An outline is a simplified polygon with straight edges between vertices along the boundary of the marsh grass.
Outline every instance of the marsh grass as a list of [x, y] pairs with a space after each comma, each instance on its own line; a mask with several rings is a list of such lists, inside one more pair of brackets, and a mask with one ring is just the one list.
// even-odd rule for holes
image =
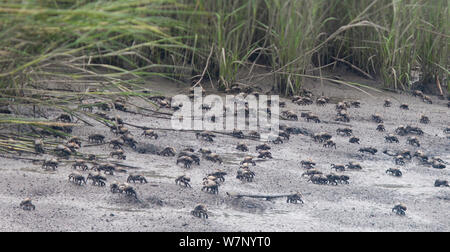
[[[449, 9], [447, 0], [218, 0], [149, 0], [97, 1], [65, 0], [61, 1], [1, 1], [0, 9], [0, 106], [32, 106], [56, 108], [82, 118], [87, 116], [104, 123], [101, 119], [72, 105], [84, 99], [96, 99], [108, 103], [120, 96], [136, 96], [148, 102], [148, 79], [154, 77], [161, 77], [184, 83], [208, 80], [218, 84], [219, 88], [226, 89], [237, 82], [237, 73], [243, 70], [250, 72], [258, 65], [267, 67], [273, 77], [278, 91], [284, 94], [294, 94], [299, 91], [305, 78], [326, 79], [321, 75], [323, 68], [331, 71], [338, 65], [343, 65], [367, 78], [378, 78], [387, 88], [408, 90], [413, 83], [412, 70], [419, 70], [423, 83], [434, 83], [439, 80], [443, 88], [450, 90], [448, 82], [449, 66]], [[9, 115], [0, 114], [0, 124], [21, 124], [24, 122], [10, 120]], [[345, 83], [355, 87], [361, 84]], [[49, 83], [57, 89], [49, 89]]]
[[0, 4], [1, 26], [0, 39], [1, 71], [0, 76], [1, 86], [19, 90], [39, 76], [60, 78], [65, 77], [71, 80], [107, 80], [108, 86], [139, 87], [145, 77], [158, 76], [185, 81], [202, 73], [211, 51], [210, 63], [206, 66], [208, 78], [218, 80], [221, 86], [228, 87], [235, 83], [238, 70], [252, 67], [256, 60], [272, 68], [278, 83], [291, 93], [301, 88], [302, 80], [287, 74], [277, 74], [277, 72], [288, 72], [304, 74], [338, 59], [371, 76], [379, 76], [388, 87], [407, 89], [411, 81], [410, 73], [413, 68], [420, 68], [424, 81], [435, 81], [437, 75], [441, 80], [448, 75], [449, 13], [448, 2], [444, 0], [429, 1], [419, 0], [378, 0], [374, 1], [336, 0], [257, 0], [209, 1], [205, 0], [113, 1], [4, 1]]
[[448, 70], [450, 65], [448, 52], [449, 46], [449, 34], [450, 26], [448, 1], [442, 0], [431, 1], [413, 0], [383, 0], [371, 1], [367, 0], [357, 1], [345, 0], [339, 2], [333, 10], [335, 16], [341, 14], [341, 18], [335, 26], [343, 25], [353, 19], [366, 20], [374, 25], [361, 29], [351, 29], [345, 32], [340, 39], [334, 41], [333, 51], [337, 58], [346, 58], [354, 65], [375, 76], [379, 76], [386, 87], [406, 90], [410, 88], [413, 81], [411, 74], [412, 70], [419, 69], [422, 74], [420, 81], [426, 84], [436, 82], [436, 77], [442, 80], [448, 76]]

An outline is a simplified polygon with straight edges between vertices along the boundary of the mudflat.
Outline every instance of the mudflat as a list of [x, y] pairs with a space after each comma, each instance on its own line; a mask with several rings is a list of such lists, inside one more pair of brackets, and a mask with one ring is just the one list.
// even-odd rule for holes
[[[107, 176], [106, 187], [93, 186], [90, 182], [81, 186], [68, 181], [68, 175], [73, 172], [71, 164], [63, 161], [56, 171], [46, 171], [41, 168], [42, 164], [0, 157], [0, 231], [282, 231], [450, 231], [450, 187], [434, 187], [434, 180], [439, 179], [450, 180], [449, 165], [444, 169], [437, 169], [423, 165], [414, 158], [407, 160], [404, 166], [395, 165], [393, 156], [385, 155], [382, 150], [399, 151], [407, 148], [412, 153], [419, 149], [431, 156], [439, 156], [446, 162], [450, 162], [450, 140], [443, 130], [450, 125], [450, 110], [446, 105], [447, 101], [432, 97], [434, 104], [426, 104], [420, 99], [407, 94], [375, 93], [373, 97], [345, 86], [324, 89], [316, 88], [312, 93], [330, 96], [331, 102], [323, 106], [312, 105], [302, 106], [294, 104], [288, 99], [280, 98], [288, 104], [283, 110], [292, 110], [300, 116], [298, 121], [280, 120], [281, 124], [303, 128], [313, 133], [327, 132], [332, 135], [337, 148], [327, 148], [306, 135], [293, 135], [282, 144], [270, 144], [273, 159], [258, 159], [256, 148], [261, 142], [250, 139], [239, 139], [220, 134], [211, 142], [201, 141], [192, 132], [156, 131], [159, 136], [156, 140], [141, 136], [142, 129], [128, 127], [140, 144], [153, 144], [158, 151], [169, 146], [179, 151], [190, 146], [197, 152], [200, 148], [208, 148], [220, 155], [224, 164], [213, 163], [201, 157], [200, 165], [193, 164], [190, 170], [176, 164], [176, 157], [166, 157], [149, 153], [141, 154], [125, 146], [126, 160], [121, 162], [132, 167], [125, 172]], [[75, 127], [73, 134], [85, 140], [80, 152], [106, 156], [113, 150], [107, 144], [86, 146], [89, 134], [104, 134], [107, 142], [116, 137], [109, 129], [91, 120], [95, 127], [83, 126]], [[349, 176], [349, 184], [321, 185], [310, 182], [300, 162], [311, 158], [316, 164], [316, 169], [326, 174], [333, 173]], [[419, 126], [425, 133], [419, 137], [420, 148], [407, 143], [408, 136], [397, 136], [400, 143], [387, 143], [384, 137], [395, 130], [400, 125]], [[122, 194], [112, 194], [108, 186], [114, 181], [125, 182], [130, 174], [142, 174], [150, 183], [130, 183], [136, 190], [138, 199]], [[170, 120], [121, 112], [117, 112], [124, 121], [131, 124], [155, 128], [171, 128]], [[220, 168], [228, 172], [217, 194], [211, 194], [201, 190], [204, 176]], [[336, 123], [334, 119], [336, 115], [335, 104], [343, 100], [360, 100], [362, 107], [348, 109], [351, 121], [347, 123]], [[255, 156], [256, 166], [249, 166], [255, 174], [254, 182], [243, 182], [235, 178], [239, 165], [245, 155]], [[236, 199], [227, 195], [236, 193], [252, 195], [280, 195], [302, 192], [304, 204], [288, 204], [285, 197], [271, 200], [244, 197]], [[352, 161], [359, 162], [362, 170], [346, 170], [342, 172], [331, 170], [331, 164], [347, 164]], [[360, 138], [360, 144], [349, 143], [349, 137], [337, 135], [336, 130], [345, 127], [351, 128], [354, 136]], [[209, 218], [201, 219], [193, 216], [191, 212], [197, 204], [207, 205]], [[386, 132], [378, 132], [370, 116], [378, 112], [383, 118]], [[319, 116], [321, 123], [307, 122], [299, 114], [307, 111], [313, 112]], [[36, 211], [24, 211], [18, 204], [27, 197], [32, 198]], [[174, 179], [184, 174], [190, 177], [192, 188], [176, 185]], [[406, 216], [400, 216], [391, 211], [399, 202], [407, 206]], [[390, 168], [399, 168], [404, 174], [400, 177], [394, 177], [384, 172]], [[186, 92], [185, 88], [173, 87], [169, 90], [160, 90], [169, 95]], [[379, 151], [374, 155], [358, 152], [361, 147], [373, 147]], [[236, 149], [236, 145], [243, 141], [249, 146], [249, 152], [243, 152]], [[419, 124], [420, 114], [428, 115], [430, 124]], [[392, 107], [383, 107], [384, 97], [392, 100]], [[409, 110], [400, 109], [400, 103], [408, 103]], [[78, 171], [85, 176], [91, 171]], [[56, 112], [49, 111], [49, 115], [56, 116]], [[45, 155], [34, 158], [49, 158]]]

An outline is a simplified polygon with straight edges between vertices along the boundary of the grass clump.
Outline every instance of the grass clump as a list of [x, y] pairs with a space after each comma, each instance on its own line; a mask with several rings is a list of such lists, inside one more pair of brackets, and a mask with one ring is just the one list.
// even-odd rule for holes
[[448, 73], [449, 10], [447, 1], [401, 0], [344, 0], [320, 1], [304, 0], [256, 0], [208, 1], [204, 0], [114, 1], [30, 1], [26, 2], [4, 1], [0, 4], [1, 23], [0, 44], [2, 58], [0, 78], [2, 87], [21, 87], [40, 75], [81, 79], [104, 78], [113, 83], [126, 83], [130, 85], [142, 82], [142, 77], [161, 76], [184, 81], [205, 73], [211, 80], [218, 80], [220, 85], [226, 88], [235, 83], [237, 73], [243, 69], [251, 69], [255, 62], [271, 68], [283, 90], [292, 93], [300, 88], [302, 79], [291, 74], [305, 74], [331, 63], [344, 63], [371, 77], [380, 77], [388, 87], [407, 89], [412, 80], [411, 71], [420, 67], [423, 81], [428, 82], [445, 78]]
[[[343, 33], [339, 39], [332, 43], [333, 57], [345, 59], [372, 76], [380, 77], [386, 87], [406, 90], [410, 88], [412, 83], [419, 81], [425, 84], [435, 83], [437, 78], [441, 80], [446, 79], [450, 63], [448, 55], [449, 21], [449, 14], [448, 1], [442, 0], [432, 1], [410, 0], [397, 0], [359, 1], [345, 0], [339, 2], [333, 10], [335, 16], [341, 16], [332, 29], [345, 24], [352, 20], [364, 20], [373, 25], [364, 28], [351, 29]], [[421, 72], [420, 79], [412, 74]]]

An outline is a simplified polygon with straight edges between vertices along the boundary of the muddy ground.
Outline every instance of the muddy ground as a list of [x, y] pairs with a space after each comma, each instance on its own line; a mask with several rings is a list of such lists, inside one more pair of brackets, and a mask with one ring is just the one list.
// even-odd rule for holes
[[[127, 160], [123, 163], [140, 168], [128, 170], [128, 174], [107, 175], [107, 186], [102, 188], [90, 184], [79, 186], [68, 181], [67, 176], [73, 171], [69, 164], [64, 164], [55, 171], [43, 171], [40, 163], [0, 158], [0, 231], [450, 231], [450, 188], [433, 186], [436, 179], [450, 179], [449, 168], [437, 169], [421, 165], [414, 159], [399, 167], [403, 173], [403, 177], [394, 177], [385, 173], [386, 169], [396, 167], [393, 158], [382, 153], [384, 149], [396, 150], [407, 149], [414, 151], [420, 149], [428, 154], [441, 156], [446, 162], [450, 162], [450, 141], [443, 132], [444, 128], [450, 126], [450, 111], [443, 100], [433, 97], [433, 105], [426, 104], [419, 99], [406, 94], [380, 93], [365, 89], [373, 97], [351, 88], [328, 83], [312, 82], [305, 88], [315, 87], [313, 92], [318, 95], [322, 94], [332, 97], [332, 103], [322, 107], [314, 105], [298, 106], [287, 100], [287, 110], [316, 112], [324, 122], [318, 124], [305, 122], [301, 117], [299, 121], [281, 121], [282, 124], [303, 127], [313, 132], [330, 132], [337, 145], [337, 149], [324, 147], [307, 136], [299, 135], [292, 136], [290, 140], [278, 145], [271, 144], [273, 159], [257, 162], [256, 166], [251, 168], [256, 174], [254, 182], [241, 182], [235, 178], [239, 163], [246, 154], [256, 156], [255, 146], [261, 143], [249, 139], [243, 140], [251, 147], [248, 153], [237, 151], [234, 146], [242, 140], [219, 134], [213, 143], [197, 140], [194, 133], [166, 131], [157, 131], [161, 138], [153, 140], [141, 136], [142, 130], [129, 127], [140, 143], [151, 143], [161, 148], [170, 146], [180, 150], [187, 147], [212, 149], [224, 158], [224, 164], [215, 164], [202, 158], [200, 166], [194, 164], [190, 170], [176, 165], [176, 157], [163, 157], [151, 154], [140, 154], [126, 147]], [[331, 173], [330, 163], [345, 164], [351, 161], [359, 161], [364, 169], [342, 172], [350, 177], [349, 185], [315, 185], [301, 175], [306, 171], [300, 165], [300, 161], [309, 158], [317, 162], [317, 168], [325, 173]], [[350, 124], [355, 136], [361, 138], [361, 144], [350, 144], [347, 137], [336, 136], [336, 129], [344, 126], [333, 123], [336, 112], [333, 103], [343, 99], [360, 99], [362, 108], [349, 108], [351, 120]], [[421, 126], [425, 133], [420, 139], [421, 148], [406, 144], [407, 137], [399, 137], [401, 143], [385, 143], [384, 136], [392, 132], [400, 124]], [[130, 172], [146, 175], [149, 184], [135, 184], [139, 200], [109, 192], [109, 184], [114, 181], [124, 182]], [[217, 196], [201, 191], [203, 176], [219, 167], [229, 172]], [[285, 198], [271, 200], [244, 198], [236, 199], [228, 197], [226, 192], [261, 195], [289, 194], [298, 191], [304, 195], [304, 204], [287, 204]], [[118, 112], [127, 123], [151, 127], [170, 128], [170, 120]], [[86, 140], [88, 135], [94, 133], [106, 134], [108, 140], [116, 137], [105, 127], [96, 123], [96, 127], [79, 126], [74, 129], [74, 134]], [[187, 88], [175, 85], [155, 85], [150, 87], [170, 95], [187, 92]], [[190, 212], [199, 202], [208, 206], [209, 218], [205, 220], [192, 216]], [[107, 155], [112, 149], [106, 145], [82, 147], [81, 152]], [[377, 112], [383, 116], [387, 132], [382, 133], [375, 131], [376, 123], [370, 121], [370, 116]], [[192, 188], [185, 188], [175, 184], [174, 179], [181, 174], [190, 175]], [[36, 211], [24, 211], [19, 206], [21, 200], [30, 196], [36, 206]], [[407, 206], [406, 216], [399, 216], [391, 212], [392, 206], [401, 202]], [[374, 155], [358, 153], [359, 148], [369, 146], [377, 148], [379, 152]], [[421, 112], [430, 117], [431, 123], [427, 125], [418, 123]], [[393, 100], [393, 106], [387, 109], [382, 106], [385, 97]], [[411, 109], [406, 111], [399, 108], [399, 103], [408, 103]], [[47, 111], [50, 116], [57, 115], [52, 111]]]

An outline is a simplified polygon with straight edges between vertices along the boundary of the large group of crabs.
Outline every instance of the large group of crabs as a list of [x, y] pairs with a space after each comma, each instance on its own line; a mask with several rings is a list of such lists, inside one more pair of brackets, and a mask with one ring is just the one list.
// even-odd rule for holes
[[[42, 160], [42, 169], [56, 171], [58, 167], [65, 163], [70, 163], [72, 170], [68, 176], [68, 181], [80, 186], [86, 185], [90, 179], [93, 186], [104, 187], [107, 183], [107, 176], [112, 176], [116, 173], [127, 173], [126, 169], [120, 168], [120, 165], [113, 162], [101, 162], [99, 157], [93, 154], [84, 155], [80, 152], [83, 142], [80, 137], [74, 136], [52, 149], [46, 148], [43, 140], [39, 139], [34, 141], [34, 149], [37, 154], [52, 154], [56, 157]], [[123, 147], [128, 146], [135, 149], [137, 142], [126, 127], [123, 126], [123, 121], [118, 115], [110, 119], [104, 112], [98, 112], [95, 114], [114, 123], [110, 125], [111, 131], [116, 137], [106, 143], [106, 136], [99, 134], [92, 134], [88, 136], [86, 142], [89, 144], [107, 144], [113, 150], [109, 153], [108, 157], [120, 160], [126, 160], [126, 155]], [[130, 174], [126, 182], [120, 183], [115, 181], [110, 184], [110, 189], [112, 193], [122, 193], [138, 199], [136, 190], [130, 183], [148, 183], [147, 179], [141, 174]], [[29, 197], [19, 204], [25, 210], [36, 210]], [[73, 118], [68, 114], [62, 114], [54, 120], [66, 123], [73, 123]], [[62, 127], [51, 127], [55, 130], [61, 130], [67, 133], [73, 132], [71, 126], [64, 126]], [[103, 103], [93, 104], [101, 110], [109, 111], [111, 107]], [[119, 100], [114, 105], [116, 109], [126, 111], [125, 104], [121, 106]], [[52, 132], [40, 132], [50, 136]], [[92, 113], [92, 107], [87, 107]], [[148, 136], [148, 131], [143, 133]], [[82, 104], [83, 108], [88, 105]]]
[[[91, 144], [107, 144], [111, 149], [109, 157], [122, 161], [126, 160], [126, 147], [136, 150], [139, 143], [127, 127], [125, 122], [117, 115], [110, 117], [106, 113], [112, 109], [126, 112], [130, 111], [125, 100], [119, 98], [111, 104], [99, 102], [89, 103], [83, 101], [81, 108], [87, 110], [92, 113], [94, 108], [99, 109], [95, 114], [99, 117], [109, 122], [108, 126], [115, 137], [107, 141], [107, 137], [100, 134], [88, 135], [87, 142]], [[236, 171], [235, 178], [246, 183], [254, 182], [256, 174], [250, 167], [256, 166], [256, 159], [272, 159], [271, 144], [281, 144], [285, 141], [290, 140], [292, 135], [300, 134], [311, 137], [312, 141], [320, 144], [325, 148], [337, 148], [331, 132], [313, 133], [305, 128], [291, 127], [284, 125], [280, 125], [279, 135], [271, 137], [269, 142], [255, 145], [257, 156], [248, 155], [244, 157]], [[71, 161], [73, 170], [81, 170], [71, 172], [68, 176], [68, 180], [79, 186], [86, 185], [88, 181], [92, 179], [92, 185], [102, 187], [106, 185], [107, 180], [106, 176], [112, 176], [117, 172], [128, 172], [114, 163], [98, 161], [98, 157], [94, 155], [82, 155], [82, 158], [75, 158]], [[319, 185], [330, 185], [349, 184], [350, 177], [342, 172], [349, 170], [363, 170], [362, 164], [351, 160], [346, 164], [328, 164], [336, 173], [325, 174], [321, 171], [315, 168], [316, 162], [310, 159], [301, 160], [299, 165], [306, 170], [302, 175], [311, 183]], [[205, 148], [197, 150], [186, 148], [179, 151], [172, 147], [167, 147], [155, 153], [168, 158], [175, 157], [175, 165], [181, 165], [186, 169], [191, 169], [193, 165], [200, 165], [201, 160], [222, 164], [222, 157], [217, 153]], [[386, 174], [398, 177], [402, 176], [401, 166], [414, 158], [422, 165], [438, 169], [444, 169], [448, 164], [439, 157], [426, 155], [423, 151], [419, 150], [412, 152], [408, 150], [395, 151], [385, 150], [382, 153], [393, 157], [393, 162], [398, 167], [386, 169]], [[82, 140], [78, 137], [72, 137], [52, 150], [47, 150], [42, 140], [35, 140], [35, 151], [42, 154], [52, 152], [58, 157], [46, 160], [42, 163], [42, 168], [56, 170], [63, 158], [68, 162], [73, 157], [79, 157], [79, 151], [82, 146]], [[400, 136], [407, 136], [406, 143], [417, 148], [421, 146], [420, 138], [424, 133], [420, 127], [408, 125], [399, 125], [393, 132], [384, 135], [385, 141], [390, 144], [400, 143]], [[110, 192], [115, 193], [120, 193], [138, 199], [137, 189], [129, 183], [147, 183], [147, 179], [141, 174], [131, 174], [124, 183], [114, 182], [110, 184]], [[225, 182], [225, 176], [229, 175], [223, 168], [207, 174], [206, 173], [201, 185], [201, 191], [218, 195], [220, 186]], [[315, 103], [319, 106], [329, 106], [330, 98], [323, 96], [314, 98], [310, 91], [303, 89], [301, 95], [292, 97], [292, 103], [302, 106], [309, 106]], [[336, 112], [335, 122], [351, 123], [351, 117], [348, 108], [360, 108], [361, 104], [358, 100], [338, 102], [335, 106]], [[246, 134], [240, 130], [236, 129], [228, 135], [241, 140], [236, 144], [236, 149], [241, 152], [249, 152], [250, 148], [242, 139], [248, 138], [259, 139], [260, 133], [256, 131], [251, 131]], [[360, 144], [360, 139], [355, 135], [350, 127], [338, 127], [335, 134], [341, 137], [348, 137], [349, 144]], [[163, 96], [153, 96], [148, 99], [162, 107], [175, 110], [181, 109], [179, 104], [171, 104], [170, 100]], [[259, 96], [258, 92], [248, 87], [244, 88], [234, 85], [225, 92], [239, 94], [244, 97], [250, 94]], [[382, 133], [386, 131], [382, 114], [376, 113], [367, 118], [375, 123], [374, 130]], [[215, 133], [207, 131], [195, 132], [195, 137], [200, 141], [214, 142], [216, 137]], [[283, 120], [299, 121], [299, 116], [292, 110], [282, 110], [279, 116]], [[198, 204], [191, 213], [197, 217], [208, 218], [207, 207], [202, 204]], [[179, 175], [175, 180], [175, 184], [191, 188], [191, 178], [186, 175]], [[300, 118], [304, 118], [306, 122], [321, 123], [319, 116], [313, 113], [300, 113]], [[158, 139], [159, 135], [155, 130], [143, 127], [141, 136], [150, 139]], [[303, 202], [301, 194], [297, 192], [288, 196], [287, 203]], [[19, 205], [26, 210], [34, 210], [35, 206], [31, 203], [31, 199], [27, 198]], [[61, 114], [56, 120], [70, 124], [74, 120], [69, 114]], [[379, 151], [375, 148], [367, 146], [359, 149], [359, 152], [374, 155]], [[398, 204], [391, 210], [400, 215], [405, 215], [406, 205]], [[432, 103], [431, 98], [418, 91], [414, 91], [413, 95], [420, 98], [427, 103]], [[448, 180], [437, 179], [434, 185], [438, 187], [442, 186], [449, 187]], [[422, 114], [418, 119], [418, 123], [425, 124], [431, 123], [429, 118]], [[68, 133], [73, 132], [69, 126], [53, 128]], [[391, 107], [393, 103], [388, 99], [384, 101], [383, 107]], [[405, 104], [399, 104], [400, 109], [408, 110], [409, 106]], [[189, 98], [194, 99], [194, 89], [190, 89]], [[445, 128], [444, 132], [450, 139], [450, 128]], [[246, 114], [251, 113], [247, 103], [244, 108]], [[210, 110], [210, 106], [202, 105], [202, 110]], [[280, 107], [286, 107], [286, 102], [280, 102]], [[274, 117], [268, 108], [268, 114]]]

